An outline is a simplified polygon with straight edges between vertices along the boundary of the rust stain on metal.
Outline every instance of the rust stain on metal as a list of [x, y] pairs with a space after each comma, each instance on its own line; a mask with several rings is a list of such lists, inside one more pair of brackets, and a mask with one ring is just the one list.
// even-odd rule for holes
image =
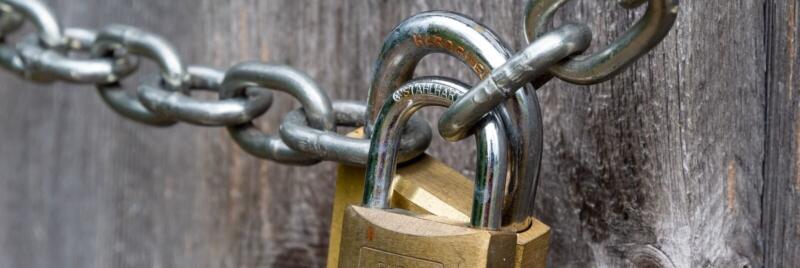
[[367, 230], [366, 235], [367, 241], [373, 241], [374, 239], [374, 231], [373, 227], [369, 226]]
[[735, 163], [733, 160], [729, 160], [727, 167], [727, 209], [729, 213], [735, 212], [736, 190], [736, 172]]

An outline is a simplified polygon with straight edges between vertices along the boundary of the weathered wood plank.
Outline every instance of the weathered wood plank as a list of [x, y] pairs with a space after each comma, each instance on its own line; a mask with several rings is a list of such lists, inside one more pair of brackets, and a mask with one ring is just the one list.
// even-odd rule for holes
[[800, 83], [800, 60], [798, 56], [800, 49], [798, 25], [799, 27], [800, 1], [768, 1], [766, 7], [766, 16], [767, 68], [768, 79], [766, 84], [767, 96], [766, 118], [768, 127], [766, 129], [766, 155], [764, 165], [764, 182], [762, 223], [764, 230], [763, 236], [765, 240], [764, 263], [766, 267], [787, 267], [800, 265], [800, 110], [798, 106]]
[[[682, 1], [679, 22], [664, 43], [617, 78], [598, 86], [584, 87], [553, 81], [539, 92], [545, 117], [545, 152], [537, 208], [538, 217], [554, 229], [549, 260], [552, 267], [620, 266], [691, 267], [791, 267], [799, 264], [800, 247], [796, 120], [797, 60], [797, 0]], [[334, 163], [305, 167], [286, 166], [253, 158], [238, 149], [223, 130], [182, 125], [163, 129], [142, 126], [114, 115], [88, 87], [62, 84], [32, 85], [0, 71], [0, 243], [0, 267], [319, 267], [324, 266], [333, 189]], [[485, 24], [517, 49], [523, 45], [521, 22], [524, 1], [313, 1], [200, 0], [195, 1], [49, 0], [65, 25], [94, 28], [111, 23], [129, 24], [158, 33], [172, 41], [186, 62], [224, 68], [244, 60], [260, 60], [291, 65], [310, 74], [335, 99], [365, 100], [372, 64], [384, 37], [399, 21], [419, 11], [441, 9], [462, 12]], [[595, 47], [606, 44], [633, 23], [638, 14], [615, 7], [611, 1], [574, 1], [555, 20], [588, 21], [595, 31]], [[429, 152], [468, 175], [474, 164], [462, 155], [475, 153], [471, 140], [449, 145], [438, 139]], [[426, 57], [417, 73], [453, 76], [471, 83], [477, 80], [461, 62], [443, 56]], [[281, 115], [298, 106], [287, 95], [279, 94], [274, 106], [258, 121], [264, 130], [275, 134]], [[424, 111], [424, 116], [432, 121], [441, 111]], [[144, 65], [145, 72], [154, 72], [154, 65]]]
[[[546, 145], [539, 202], [542, 219], [554, 227], [552, 259], [554, 266], [569, 264], [577, 266], [696, 267], [761, 267], [762, 259], [759, 239], [763, 149], [764, 50], [760, 36], [762, 27], [762, 4], [758, 1], [682, 1], [680, 15], [675, 28], [662, 45], [639, 61], [633, 68], [607, 83], [586, 88], [556, 84], [542, 91], [546, 130]], [[593, 16], [584, 12], [600, 27], [598, 43], [604, 43], [627, 24], [619, 21], [632, 16]], [[598, 10], [585, 2], [578, 10]], [[604, 13], [612, 6], [609, 2], [601, 9]]]

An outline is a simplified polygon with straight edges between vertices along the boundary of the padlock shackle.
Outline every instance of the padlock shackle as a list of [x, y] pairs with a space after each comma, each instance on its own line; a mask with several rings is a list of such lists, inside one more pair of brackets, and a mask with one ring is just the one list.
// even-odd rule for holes
[[[385, 39], [376, 61], [368, 95], [365, 131], [367, 135], [371, 134], [383, 102], [398, 88], [413, 78], [417, 64], [427, 55], [438, 53], [457, 58], [466, 65], [481, 79], [486, 78], [492, 70], [501, 66], [511, 57], [511, 53], [502, 40], [487, 27], [461, 14], [444, 11], [428, 11], [411, 16], [399, 24]], [[523, 89], [516, 90], [513, 96], [497, 107], [497, 111], [506, 127], [507, 138], [515, 143], [510, 149], [510, 173], [519, 178], [516, 184], [510, 184], [508, 191], [513, 203], [506, 204], [503, 222], [513, 222], [514, 229], [523, 230], [530, 226], [540, 166], [543, 143], [542, 137], [543, 133], [541, 112], [535, 90], [530, 84]]]
[[367, 103], [367, 113], [365, 129], [367, 134], [371, 134], [381, 108], [386, 98], [390, 96], [399, 87], [412, 79], [418, 63], [427, 55], [439, 53], [451, 56], [463, 62], [480, 80], [490, 75], [491, 70], [504, 64], [512, 54], [500, 38], [487, 27], [461, 14], [447, 11], [427, 11], [412, 16], [404, 20], [389, 33], [385, 39], [375, 63], [374, 71], [371, 80]]
[[[448, 107], [459, 97], [468, 91], [468, 87], [457, 81], [436, 77], [427, 77], [413, 80], [403, 85], [387, 99], [381, 109], [372, 135], [365, 178], [365, 189], [363, 199], [363, 206], [371, 208], [389, 209], [389, 195], [396, 166], [402, 129], [415, 112], [426, 106], [439, 106]], [[502, 118], [495, 112], [491, 112], [475, 126], [475, 138], [477, 146], [476, 173], [473, 201], [470, 223], [473, 227], [495, 230], [502, 228], [503, 211], [509, 163], [508, 144]]]

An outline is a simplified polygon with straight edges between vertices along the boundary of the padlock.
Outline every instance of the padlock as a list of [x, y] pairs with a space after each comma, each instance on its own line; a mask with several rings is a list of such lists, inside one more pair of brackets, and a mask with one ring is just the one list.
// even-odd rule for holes
[[469, 223], [430, 216], [424, 217], [405, 210], [390, 209], [389, 194], [395, 172], [397, 152], [401, 134], [400, 129], [417, 109], [429, 105], [447, 106], [467, 90], [462, 86], [456, 86], [454, 81], [425, 78], [412, 81], [398, 89], [384, 104], [372, 136], [362, 206], [350, 206], [345, 210], [339, 258], [339, 267], [458, 267], [514, 267], [517, 233], [503, 228], [513, 228], [510, 220], [503, 222], [504, 207], [512, 201], [505, 198], [508, 184], [518, 184], [509, 180], [508, 163], [509, 155], [505, 128], [497, 113], [489, 113], [476, 129], [475, 140], [479, 147], [476, 163], [476, 178], [474, 182], [473, 201]]
[[[393, 189], [391, 195], [391, 203], [392, 207], [404, 209], [417, 213], [436, 215], [456, 220], [467, 221], [472, 206], [470, 195], [473, 189], [472, 182], [467, 178], [440, 161], [427, 154], [410, 162], [401, 164], [393, 181]], [[347, 206], [360, 203], [365, 171], [363, 167], [340, 165], [337, 170], [336, 190], [333, 207], [328, 256], [328, 268], [338, 268], [339, 246], [341, 239], [342, 224], [344, 212]], [[549, 244], [550, 227], [533, 218], [531, 228], [517, 234], [517, 242], [515, 268], [545, 268]], [[349, 134], [353, 137], [362, 137], [363, 131], [359, 129]]]
[[[415, 66], [426, 54], [443, 53], [458, 58], [467, 65], [482, 79], [490, 70], [503, 64], [510, 54], [502, 45], [502, 41], [484, 26], [462, 15], [447, 12], [431, 11], [410, 17], [395, 28], [385, 41], [377, 62], [370, 92], [370, 105], [376, 109], [381, 106], [382, 97], [392, 93], [381, 93], [390, 88], [396, 88], [413, 76]], [[427, 213], [460, 220], [468, 219], [471, 206], [469, 195], [472, 191], [471, 181], [432, 157], [424, 156], [412, 162], [403, 163], [393, 181], [394, 186], [391, 196], [392, 206], [420, 213]], [[528, 189], [528, 196], [517, 195], [513, 216], [531, 215], [532, 210], [524, 206], [532, 207], [541, 149], [541, 118], [532, 88], [517, 92], [517, 102], [507, 102], [510, 112], [518, 123], [510, 122], [511, 130], [517, 132], [515, 137], [511, 135], [518, 153], [513, 168], [518, 168], [514, 174], [527, 179], [517, 188]], [[363, 168], [341, 165], [338, 170], [331, 226], [328, 268], [337, 268], [344, 210], [348, 205], [360, 203], [360, 192], [363, 187]], [[531, 218], [530, 228], [517, 233], [516, 267], [545, 267], [549, 238], [549, 227]], [[352, 136], [361, 137], [361, 131], [355, 131]], [[373, 115], [378, 111], [368, 110], [369, 115]], [[527, 143], [519, 138], [528, 138]]]
[[[431, 156], [425, 155], [412, 161], [404, 163], [397, 169], [397, 173], [392, 182], [391, 207], [408, 210], [417, 213], [430, 214], [464, 222], [468, 220], [472, 202], [470, 194], [473, 190], [472, 182], [461, 174]], [[345, 207], [361, 202], [361, 193], [364, 186], [364, 168], [346, 165], [339, 165], [337, 172], [336, 191], [334, 199], [328, 257], [328, 268], [336, 268], [339, 264], [339, 254]], [[532, 218], [531, 228], [517, 233], [517, 243], [515, 251], [515, 267], [545, 267], [549, 243], [550, 228], [537, 220]], [[457, 91], [465, 91], [466, 87], [459, 83], [453, 82], [448, 85], [455, 87]], [[362, 137], [363, 131], [359, 128], [348, 135], [352, 137]]]

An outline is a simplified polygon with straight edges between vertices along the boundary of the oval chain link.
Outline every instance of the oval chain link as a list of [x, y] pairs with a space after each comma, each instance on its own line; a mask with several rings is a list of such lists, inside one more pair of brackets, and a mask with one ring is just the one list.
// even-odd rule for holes
[[[76, 28], [63, 28], [48, 6], [37, 0], [0, 0], [0, 66], [25, 79], [37, 82], [62, 81], [83, 84], [94, 84], [102, 98], [112, 109], [124, 117], [149, 125], [166, 126], [181, 122], [204, 126], [225, 126], [235, 141], [248, 153], [282, 163], [306, 165], [324, 160], [363, 166], [367, 161], [370, 140], [337, 134], [337, 126], [360, 127], [366, 125], [369, 134], [372, 115], [379, 107], [351, 101], [333, 101], [305, 74], [286, 66], [249, 62], [239, 64], [225, 71], [202, 66], [186, 66], [170, 43], [157, 35], [126, 25], [110, 25], [97, 32]], [[519, 89], [531, 81], [538, 87], [554, 76], [569, 82], [585, 84], [599, 83], [612, 77], [660, 42], [674, 24], [678, 0], [617, 0], [620, 6], [632, 8], [648, 3], [647, 14], [618, 41], [599, 53], [587, 56], [573, 57], [585, 49], [591, 39], [591, 32], [584, 26], [565, 25], [551, 32], [544, 32], [543, 28], [554, 12], [569, 0], [530, 0], [527, 6], [525, 28], [530, 46], [513, 57], [509, 63], [493, 70], [484, 64], [485, 59], [470, 52], [479, 49], [471, 46], [470, 37], [451, 37], [447, 40], [408, 32], [408, 43], [431, 48], [423, 53], [444, 52], [460, 58], [472, 67], [483, 81], [473, 88], [439, 119], [440, 132], [447, 140], [458, 140], [472, 134], [471, 126], [485, 115], [499, 107]], [[285, 115], [279, 127], [279, 135], [267, 135], [251, 122], [270, 109], [273, 98], [272, 89], [287, 92], [301, 102], [303, 106]], [[426, 121], [414, 118], [405, 129], [400, 146], [400, 161], [410, 160], [423, 153], [430, 143], [432, 132]], [[159, 66], [160, 72], [149, 77], [133, 90], [125, 90], [121, 80], [138, 70], [139, 57], [152, 60]], [[429, 12], [416, 15], [417, 21], [456, 22], [444, 27], [464, 28], [466, 33], [476, 24], [458, 14], [445, 12]], [[414, 55], [410, 66], [385, 71], [396, 78], [390, 81], [377, 76], [373, 82], [394, 84], [394, 88], [410, 78], [416, 63]], [[8, 36], [18, 30], [26, 20], [37, 30], [14, 43], [9, 43]], [[218, 100], [195, 99], [189, 95], [192, 90], [203, 90], [217, 93]], [[90, 54], [89, 58], [74, 55]]]
[[[549, 70], [551, 74], [567, 82], [586, 85], [599, 83], [610, 79], [622, 71], [640, 57], [651, 50], [662, 41], [674, 24], [678, 12], [679, 0], [618, 0], [619, 4], [626, 8], [634, 8], [648, 2], [648, 7], [644, 16], [619, 38], [604, 49], [592, 54], [573, 58], [565, 62], [552, 66]], [[525, 34], [528, 41], [532, 42], [545, 33], [545, 27], [550, 21], [556, 11], [570, 0], [531, 0], [526, 7]]]
[[[187, 77], [185, 68], [174, 48], [165, 40], [159, 36], [129, 26], [117, 25], [110, 25], [100, 31], [92, 48], [92, 54], [97, 57], [101, 57], [121, 53], [137, 55], [154, 61], [159, 66], [160, 72], [159, 84], [171, 91], [178, 91], [186, 93], [188, 87], [184, 84]], [[131, 91], [126, 91], [120, 80], [119, 81], [114, 83], [95, 84], [97, 89], [102, 98], [113, 110], [126, 117], [145, 124], [156, 126], [168, 126], [179, 122], [170, 117], [147, 109]]]
[[[223, 100], [215, 100], [209, 101], [195, 99], [179, 91], [170, 91], [162, 86], [157, 76], [149, 82], [142, 84], [137, 91], [139, 101], [149, 110], [175, 120], [203, 126], [225, 126], [245, 123], [262, 114], [268, 110], [272, 102], [272, 93], [267, 90], [258, 88], [247, 88], [246, 98], [235, 98]], [[189, 90], [204, 90], [218, 93], [224, 77], [224, 72], [211, 68], [199, 66], [188, 66], [187, 71], [188, 78], [186, 83]]]

